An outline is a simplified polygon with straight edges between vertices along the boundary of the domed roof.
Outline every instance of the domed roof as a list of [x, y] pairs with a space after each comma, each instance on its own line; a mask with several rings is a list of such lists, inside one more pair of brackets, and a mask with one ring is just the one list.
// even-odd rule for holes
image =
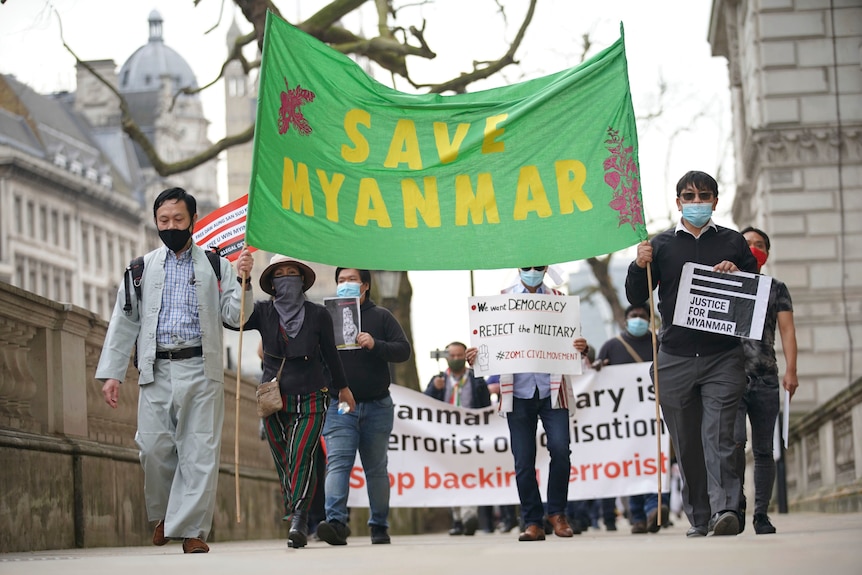
[[141, 91], [157, 91], [161, 85], [161, 78], [165, 75], [170, 76], [173, 80], [175, 90], [187, 87], [197, 88], [197, 83], [193, 71], [184, 58], [171, 48], [164, 44], [162, 33], [163, 20], [159, 12], [154, 9], [149, 16], [149, 40], [147, 44], [136, 50], [122, 66], [119, 76], [119, 91], [123, 93]]

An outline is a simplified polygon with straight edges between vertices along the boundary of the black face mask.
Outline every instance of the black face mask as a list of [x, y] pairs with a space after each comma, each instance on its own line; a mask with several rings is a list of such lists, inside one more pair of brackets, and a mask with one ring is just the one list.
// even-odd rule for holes
[[191, 233], [189, 229], [168, 229], [164, 230], [159, 230], [159, 237], [168, 248], [175, 253], [183, 249], [189, 241], [191, 237]]

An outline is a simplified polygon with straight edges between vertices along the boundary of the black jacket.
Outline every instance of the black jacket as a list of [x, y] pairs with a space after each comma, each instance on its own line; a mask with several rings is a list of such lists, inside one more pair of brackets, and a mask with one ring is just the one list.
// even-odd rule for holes
[[399, 363], [410, 359], [411, 347], [400, 325], [392, 314], [386, 309], [378, 306], [367, 297], [360, 307], [361, 325], [361, 332], [369, 333], [375, 340], [374, 348], [370, 350], [365, 348], [339, 351], [349, 386], [357, 402], [378, 400], [388, 397], [391, 380], [388, 363]]
[[[491, 405], [490, 395], [487, 384], [483, 378], [475, 376], [472, 369], [468, 369], [467, 372], [469, 380], [468, 384], [471, 390], [471, 408], [483, 408]], [[432, 378], [424, 392], [428, 396], [441, 401], [445, 401], [446, 388], [438, 389], [434, 387]], [[446, 376], [445, 373], [440, 375]]]
[[281, 393], [287, 395], [305, 394], [327, 387], [334, 391], [348, 386], [339, 353], [335, 345], [332, 319], [325, 307], [305, 301], [305, 318], [302, 326], [295, 338], [288, 338], [280, 326], [279, 317], [272, 300], [255, 302], [254, 310], [243, 329], [255, 329], [260, 332], [264, 351], [262, 382], [269, 381], [276, 376], [284, 358], [284, 366], [279, 382]]
[[[737, 337], [701, 331], [673, 325], [673, 318], [683, 265], [688, 262], [713, 266], [725, 260], [733, 262], [741, 271], [757, 273], [757, 263], [745, 239], [739, 232], [718, 225], [716, 229], [708, 228], [697, 238], [686, 232], [677, 232], [672, 228], [654, 237], [651, 242], [653, 248], [652, 275], [654, 286], [658, 285], [659, 307], [662, 323], [660, 338], [662, 349], [669, 354], [690, 357], [701, 355], [712, 355], [730, 350], [742, 344]], [[626, 294], [630, 304], [639, 304], [648, 300], [649, 292], [646, 268], [639, 268], [634, 260], [629, 267], [626, 280]]]

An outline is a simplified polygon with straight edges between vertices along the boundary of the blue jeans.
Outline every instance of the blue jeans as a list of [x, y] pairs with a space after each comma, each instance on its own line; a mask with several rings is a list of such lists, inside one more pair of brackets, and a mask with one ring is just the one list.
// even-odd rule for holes
[[541, 419], [546, 435], [550, 461], [547, 483], [547, 515], [565, 513], [567, 498], [570, 468], [570, 454], [569, 413], [567, 409], [552, 409], [550, 398], [538, 399], [538, 391], [532, 399], [513, 398], [513, 411], [507, 415], [507, 421], [510, 432], [511, 444], [524, 528], [530, 525], [543, 525], [544, 511], [536, 474], [537, 433], [538, 420]]
[[349, 490], [350, 475], [358, 451], [365, 474], [370, 510], [369, 526], [388, 527], [390, 487], [388, 472], [388, 446], [394, 418], [394, 406], [391, 396], [379, 400], [356, 403], [356, 410], [345, 414], [338, 414], [336, 399], [330, 404], [323, 432], [327, 451], [327, 466], [325, 484], [325, 509], [327, 521], [338, 521], [346, 525], [349, 516], [347, 505]]
[[738, 447], [737, 471], [740, 478], [740, 512], [744, 511], [745, 503], [742, 487], [742, 481], [745, 475], [746, 413], [751, 424], [752, 433], [751, 442], [754, 459], [755, 514], [766, 514], [771, 498], [776, 472], [775, 462], [773, 456], [773, 435], [780, 404], [779, 381], [777, 375], [766, 375], [761, 377], [750, 376], [739, 405], [734, 432], [734, 437]]
[[[647, 515], [658, 507], [658, 497], [656, 492], [629, 496], [629, 510], [631, 523], [646, 522]], [[662, 493], [662, 505], [669, 506], [670, 493]]]

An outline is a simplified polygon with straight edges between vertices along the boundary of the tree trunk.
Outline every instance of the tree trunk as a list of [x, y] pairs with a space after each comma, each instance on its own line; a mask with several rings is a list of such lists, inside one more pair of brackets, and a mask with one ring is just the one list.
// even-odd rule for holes
[[372, 298], [382, 306], [392, 312], [404, 331], [411, 346], [411, 356], [406, 362], [390, 364], [390, 372], [392, 376], [392, 383], [418, 391], [421, 391], [417, 372], [415, 351], [413, 344], [411, 317], [412, 288], [406, 271], [401, 271], [397, 298], [383, 298], [377, 290], [377, 283], [372, 280]]

